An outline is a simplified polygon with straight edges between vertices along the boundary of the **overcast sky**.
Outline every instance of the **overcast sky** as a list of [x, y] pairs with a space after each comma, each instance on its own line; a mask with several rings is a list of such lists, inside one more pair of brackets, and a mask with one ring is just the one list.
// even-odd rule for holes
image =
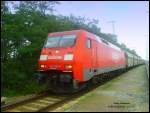
[[112, 33], [113, 32], [112, 28], [112, 24], [108, 23], [108, 21], [110, 21], [114, 20], [115, 22], [115, 32], [118, 37], [118, 42], [123, 43], [125, 43], [129, 48], [134, 49], [135, 49], [138, 54], [139, 55], [143, 58], [145, 59], [149, 59], [148, 54], [149, 56], [149, 13], [147, 12], [149, 8], [149, 2], [147, 1], [60, 1], [61, 4], [56, 6], [55, 9], [58, 11], [55, 13], [68, 16], [72, 14], [76, 16], [81, 16], [87, 18], [94, 19], [98, 19], [99, 21], [99, 28], [100, 26], [102, 32], [108, 33]]

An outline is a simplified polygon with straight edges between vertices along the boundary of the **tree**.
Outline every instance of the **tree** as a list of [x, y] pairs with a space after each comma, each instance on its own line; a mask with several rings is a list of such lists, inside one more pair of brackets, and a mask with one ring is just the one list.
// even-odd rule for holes
[[6, 3], [6, 1], [1, 1], [1, 12], [2, 16], [3, 16], [8, 13], [7, 1]]
[[48, 11], [51, 13], [54, 11], [54, 7], [56, 4], [60, 4], [60, 2], [56, 1], [38, 1], [37, 3], [38, 9], [42, 15], [45, 15], [47, 10]]
[[134, 50], [129, 50], [135, 55], [137, 55], [136, 51]]
[[46, 10], [48, 13], [48, 10], [50, 15], [54, 10], [54, 6], [58, 4], [60, 4], [60, 2], [56, 1], [20, 1], [19, 5], [18, 5], [14, 3], [14, 8], [21, 12], [27, 12], [25, 11], [30, 12], [40, 11], [39, 12], [40, 14], [44, 16], [46, 15]]
[[125, 50], [127, 49], [125, 48], [127, 48], [125, 44], [121, 43], [121, 48]]

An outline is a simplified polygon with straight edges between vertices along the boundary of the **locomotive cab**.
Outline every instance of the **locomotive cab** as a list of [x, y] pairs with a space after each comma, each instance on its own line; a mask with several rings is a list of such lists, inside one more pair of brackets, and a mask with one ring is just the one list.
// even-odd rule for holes
[[[39, 78], [38, 80], [43, 83], [48, 82], [48, 85], [58, 85], [62, 86], [65, 84], [69, 84], [69, 85], [74, 83], [73, 78], [73, 71], [74, 57], [75, 45], [76, 47], [77, 34], [63, 34], [55, 33], [57, 34], [52, 34], [48, 35], [47, 39], [44, 44], [44, 46], [41, 52], [41, 54], [39, 60], [39, 66], [38, 70], [39, 72]], [[53, 87], [54, 89], [54, 86]]]
[[73, 59], [73, 54], [74, 54], [73, 52], [75, 43], [76, 35], [63, 35], [61, 36], [48, 36], [48, 37], [45, 43], [40, 56], [39, 63], [39, 68], [42, 72], [42, 70], [46, 71], [47, 70], [54, 70], [67, 71], [71, 71], [72, 67]]

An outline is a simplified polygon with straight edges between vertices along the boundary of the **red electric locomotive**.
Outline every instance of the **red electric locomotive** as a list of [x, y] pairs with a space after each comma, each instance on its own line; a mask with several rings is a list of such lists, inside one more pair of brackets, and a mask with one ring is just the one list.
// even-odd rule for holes
[[49, 84], [49, 88], [50, 86], [52, 91], [56, 90], [56, 88], [69, 90], [70, 89], [77, 89], [85, 83], [90, 80], [94, 78], [94, 76], [98, 75], [103, 73], [126, 68], [126, 63], [125, 52], [120, 50], [121, 49], [117, 47], [103, 39], [95, 35], [84, 30], [75, 30], [71, 31], [48, 33], [48, 37], [41, 52], [41, 55], [39, 61], [39, 70], [40, 74], [39, 76], [39, 80], [44, 81]]

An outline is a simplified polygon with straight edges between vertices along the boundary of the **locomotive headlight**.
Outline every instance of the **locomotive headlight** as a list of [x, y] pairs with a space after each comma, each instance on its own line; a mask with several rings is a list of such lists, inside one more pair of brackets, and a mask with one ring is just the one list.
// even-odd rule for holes
[[41, 68], [44, 68], [46, 66], [42, 65], [41, 64]]
[[65, 65], [66, 70], [67, 69], [71, 69], [72, 67], [72, 65]]
[[47, 60], [48, 55], [40, 55], [40, 60]]
[[64, 55], [64, 60], [72, 60], [73, 58], [73, 54], [68, 54]]

